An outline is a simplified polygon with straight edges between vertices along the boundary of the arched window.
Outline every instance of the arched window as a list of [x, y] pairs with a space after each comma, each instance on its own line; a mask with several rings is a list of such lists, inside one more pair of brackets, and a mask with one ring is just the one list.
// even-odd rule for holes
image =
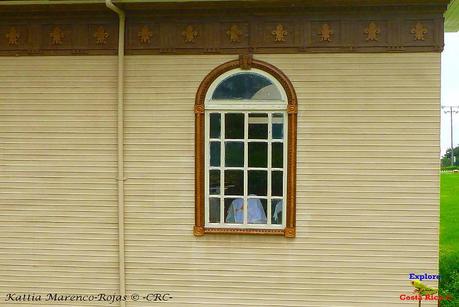
[[[197, 93], [195, 109], [196, 115], [196, 211], [194, 233], [199, 236], [208, 233], [223, 233], [276, 234], [295, 237], [296, 116], [296, 97], [291, 83], [281, 71], [266, 63], [241, 57], [240, 61], [231, 61], [216, 68], [204, 79]], [[250, 67], [241, 67], [241, 63], [250, 64]]]

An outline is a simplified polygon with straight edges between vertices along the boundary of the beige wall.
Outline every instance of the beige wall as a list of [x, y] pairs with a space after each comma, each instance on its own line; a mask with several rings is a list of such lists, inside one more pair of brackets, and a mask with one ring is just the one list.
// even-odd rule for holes
[[[400, 293], [409, 293], [408, 272], [437, 273], [438, 227], [440, 54], [418, 53], [414, 54], [346, 54], [260, 55], [255, 57], [281, 68], [293, 82], [299, 98], [297, 239], [263, 236], [211, 235], [197, 238], [192, 235], [194, 220], [194, 98], [199, 83], [210, 70], [235, 56], [129, 56], [126, 65], [126, 267], [128, 292], [148, 293], [154, 291], [167, 291], [174, 297], [168, 305], [247, 306], [377, 306], [410, 305], [399, 300]], [[81, 292], [117, 288], [116, 194], [115, 179], [115, 57], [44, 57], [38, 58], [0, 58], [0, 78], [6, 82], [0, 85], [0, 132], [2, 149], [0, 165], [1, 236], [0, 265], [0, 290], [53, 287], [52, 279]], [[129, 303], [128, 306], [148, 306], [152, 303]], [[75, 156], [61, 147], [67, 145]], [[94, 266], [96, 274], [87, 270]], [[33, 274], [36, 279], [25, 278]]]
[[408, 272], [437, 272], [439, 120], [440, 54], [352, 54], [346, 55], [271, 55], [255, 56], [281, 68], [293, 82], [299, 98], [297, 238], [293, 240], [277, 237], [210, 235], [200, 238], [193, 237], [191, 231], [194, 221], [193, 181], [194, 151], [194, 96], [199, 83], [212, 68], [235, 57], [231, 56], [141, 56], [128, 58], [126, 127], [127, 211], [126, 225], [127, 237], [127, 287], [129, 291], [163, 290], [173, 293], [178, 306], [206, 304], [210, 306], [328, 306], [385, 306], [400, 304], [399, 294], [410, 291]]
[[[17, 58], [0, 58], [0, 301], [0, 306], [19, 306], [4, 302], [6, 292], [50, 293], [91, 293], [95, 290], [112, 293], [119, 290], [118, 276], [116, 179], [116, 59], [112, 57], [21, 57]], [[26, 306], [34, 306], [39, 304], [33, 301]], [[105, 306], [98, 303], [84, 305]]]

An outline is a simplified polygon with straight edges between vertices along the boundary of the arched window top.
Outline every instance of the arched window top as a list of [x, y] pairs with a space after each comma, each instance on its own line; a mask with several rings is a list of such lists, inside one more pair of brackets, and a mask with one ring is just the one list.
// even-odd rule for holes
[[212, 100], [267, 100], [271, 101], [275, 100], [280, 101], [282, 100], [282, 95], [277, 86], [268, 78], [258, 73], [248, 72], [239, 72], [226, 77], [216, 87], [212, 95]]
[[255, 104], [266, 105], [266, 103], [286, 107], [287, 103], [287, 97], [283, 88], [276, 78], [265, 72], [257, 69], [253, 69], [249, 71], [238, 69], [233, 69], [222, 74], [216, 78], [209, 88], [206, 94], [206, 98], [207, 106], [213, 105], [249, 103], [251, 105]]

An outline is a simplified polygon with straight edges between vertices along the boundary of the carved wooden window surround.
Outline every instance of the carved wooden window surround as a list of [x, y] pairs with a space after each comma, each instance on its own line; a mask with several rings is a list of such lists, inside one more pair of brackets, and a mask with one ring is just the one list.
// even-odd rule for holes
[[[200, 85], [196, 95], [195, 108], [195, 225], [193, 230], [194, 236], [201, 236], [208, 233], [212, 233], [227, 234], [231, 233], [238, 234], [253, 234], [282, 235], [286, 237], [292, 238], [296, 236], [296, 148], [297, 144], [296, 140], [297, 128], [297, 101], [296, 94], [291, 82], [282, 71], [272, 65], [265, 62], [253, 59], [250, 55], [241, 55], [238, 60], [234, 60], [223, 64], [217, 67], [206, 76]], [[220, 76], [233, 70], [251, 70], [252, 68], [265, 73], [273, 78], [278, 83], [285, 93], [286, 99], [286, 107], [284, 111], [287, 115], [287, 131], [286, 144], [287, 148], [286, 179], [286, 194], [284, 190], [285, 208], [285, 220], [282, 228], [269, 228], [213, 227], [206, 226], [206, 217], [205, 198], [207, 186], [206, 185], [206, 160], [205, 156], [206, 136], [205, 124], [206, 120], [205, 107], [206, 97], [210, 88]]]

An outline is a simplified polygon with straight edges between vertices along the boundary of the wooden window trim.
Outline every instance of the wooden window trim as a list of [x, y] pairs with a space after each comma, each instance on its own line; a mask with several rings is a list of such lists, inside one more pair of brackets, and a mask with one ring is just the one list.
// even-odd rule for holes
[[[238, 60], [229, 61], [213, 69], [204, 79], [201, 83], [197, 91], [194, 110], [195, 112], [195, 225], [193, 230], [194, 236], [201, 236], [207, 233], [231, 234], [259, 234], [282, 235], [289, 238], [294, 238], [296, 235], [296, 168], [297, 134], [297, 114], [298, 110], [296, 93], [292, 84], [285, 74], [280, 70], [274, 66], [268, 63], [254, 59], [249, 55], [241, 55]], [[287, 146], [287, 185], [286, 224], [284, 229], [257, 229], [211, 228], [205, 227], [205, 169], [205, 98], [211, 84], [222, 74], [237, 68], [248, 70], [255, 68], [263, 71], [274, 77], [282, 86], [287, 96], [288, 129]]]

